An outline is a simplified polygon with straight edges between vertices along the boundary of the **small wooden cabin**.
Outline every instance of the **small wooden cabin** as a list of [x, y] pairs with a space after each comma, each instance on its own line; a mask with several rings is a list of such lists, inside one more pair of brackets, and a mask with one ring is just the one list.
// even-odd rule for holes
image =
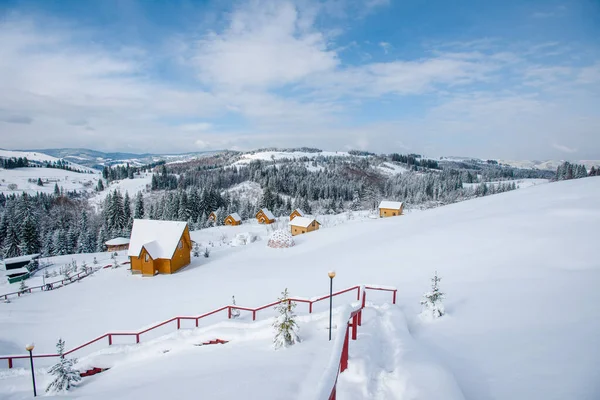
[[129, 247], [130, 238], [117, 237], [106, 242], [105, 243], [106, 248], [108, 252], [113, 252], [123, 250], [127, 250]]
[[297, 208], [290, 214], [290, 221], [294, 219], [296, 217], [305, 217], [305, 214], [301, 209]]
[[287, 224], [291, 226], [291, 232], [292, 236], [294, 236], [317, 230], [319, 229], [320, 223], [313, 218], [301, 217], [297, 216]]
[[380, 218], [390, 217], [394, 216], [398, 216], [402, 214], [403, 206], [403, 202], [389, 201], [381, 201], [379, 208]]
[[259, 224], [271, 224], [275, 222], [276, 221], [275, 217], [271, 212], [271, 211], [266, 208], [262, 208], [257, 212], [256, 217], [257, 220]]
[[153, 276], [159, 274], [171, 274], [188, 265], [191, 260], [190, 254], [192, 246], [187, 222], [147, 220], [137, 219], [134, 222], [129, 247], [128, 255], [130, 259], [132, 273], [147, 276]]
[[229, 215], [224, 219], [224, 225], [228, 226], [232, 226], [241, 225], [241, 218], [238, 213], [233, 213]]

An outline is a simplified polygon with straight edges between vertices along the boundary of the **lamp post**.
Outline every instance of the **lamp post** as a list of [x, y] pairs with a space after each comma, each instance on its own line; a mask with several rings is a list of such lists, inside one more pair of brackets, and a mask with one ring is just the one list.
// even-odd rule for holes
[[332, 301], [333, 297], [332, 295], [333, 279], [336, 275], [335, 271], [330, 271], [329, 270], [328, 275], [330, 279], [330, 306], [329, 325], [329, 341], [331, 341], [332, 317]]
[[29, 352], [31, 369], [34, 397], [37, 397], [35, 380], [34, 368], [32, 352], [34, 348], [34, 344], [32, 343], [27, 345], [26, 345], [25, 349]]

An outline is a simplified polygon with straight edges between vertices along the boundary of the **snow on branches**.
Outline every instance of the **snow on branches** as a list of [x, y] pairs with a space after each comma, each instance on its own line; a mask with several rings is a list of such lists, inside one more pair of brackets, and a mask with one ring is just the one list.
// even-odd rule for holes
[[46, 392], [50, 392], [57, 393], [71, 390], [81, 379], [80, 372], [73, 368], [75, 360], [65, 358], [64, 353], [65, 342], [61, 338], [56, 345], [57, 351], [60, 357], [59, 362], [53, 366], [48, 371], [48, 373], [54, 376], [54, 380], [50, 383], [46, 389]]
[[274, 340], [274, 346], [277, 350], [282, 347], [289, 347], [301, 341], [298, 335], [298, 326], [296, 322], [296, 316], [293, 311], [296, 306], [295, 302], [290, 301], [287, 287], [282, 293], [282, 297], [278, 298], [279, 302], [275, 307], [275, 309], [279, 314], [274, 323], [273, 323], [276, 333]]
[[444, 315], [445, 311], [442, 301], [446, 295], [442, 292], [441, 292], [438, 285], [441, 280], [438, 276], [436, 270], [434, 276], [431, 280], [432, 282], [432, 290], [424, 294], [421, 301], [422, 309], [421, 316], [425, 319], [435, 319], [440, 317]]

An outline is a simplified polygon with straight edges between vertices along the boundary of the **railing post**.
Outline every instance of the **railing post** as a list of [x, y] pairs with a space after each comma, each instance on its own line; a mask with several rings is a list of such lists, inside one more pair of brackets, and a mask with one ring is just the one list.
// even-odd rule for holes
[[357, 333], [358, 317], [358, 313], [354, 315], [352, 319], [352, 340], [356, 340], [357, 338]]
[[199, 325], [199, 318], [196, 318], [195, 323], [196, 323], [196, 327], [200, 326]]
[[140, 334], [138, 334], [140, 333], [136, 334], [136, 343], [140, 343]]
[[112, 335], [110, 334], [108, 334], [108, 340], [109, 346], [112, 345]]
[[366, 290], [364, 290], [362, 294], [362, 303], [361, 308], [365, 308], [366, 302]]
[[395, 304], [396, 304], [396, 302], [397, 290], [393, 290], [393, 299], [392, 303]]
[[361, 288], [360, 286], [358, 287], [357, 288], [357, 300], [360, 300], [360, 296]]
[[8, 368], [11, 369], [13, 368], [13, 362], [12, 358], [8, 358]]
[[358, 326], [362, 326], [362, 309], [360, 310], [359, 311], [357, 315], [357, 322]]
[[336, 391], [337, 381], [336, 384], [333, 388], [331, 394], [329, 398], [329, 400], [336, 400]]
[[348, 349], [349, 345], [349, 329], [347, 326], [345, 337], [342, 353], [340, 365], [340, 372], [344, 372], [347, 369], [348, 365], [348, 359], [349, 353]]
[[228, 319], [231, 319], [232, 317], [231, 306], [228, 306]]
[[177, 318], [177, 328], [179, 331], [180, 328], [180, 324], [181, 326], [180, 322], [180, 318]]
[[309, 302], [309, 313], [312, 313], [313, 307], [313, 302], [311, 302], [313, 301]]
[[252, 317], [254, 322], [256, 319], [256, 310], [253, 310], [252, 313]]

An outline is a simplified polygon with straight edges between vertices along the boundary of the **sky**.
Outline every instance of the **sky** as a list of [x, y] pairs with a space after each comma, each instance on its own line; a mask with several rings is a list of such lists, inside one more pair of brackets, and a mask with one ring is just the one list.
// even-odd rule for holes
[[431, 157], [456, 156], [508, 159], [600, 159], [600, 1], [454, 0], [296, 0], [206, 1], [48, 0], [42, 1], [0, 0], [0, 148], [25, 149], [80, 147], [108, 151], [168, 153], [224, 149], [245, 150], [267, 147], [316, 147], [328, 150], [365, 150], [381, 153], [416, 153]]

